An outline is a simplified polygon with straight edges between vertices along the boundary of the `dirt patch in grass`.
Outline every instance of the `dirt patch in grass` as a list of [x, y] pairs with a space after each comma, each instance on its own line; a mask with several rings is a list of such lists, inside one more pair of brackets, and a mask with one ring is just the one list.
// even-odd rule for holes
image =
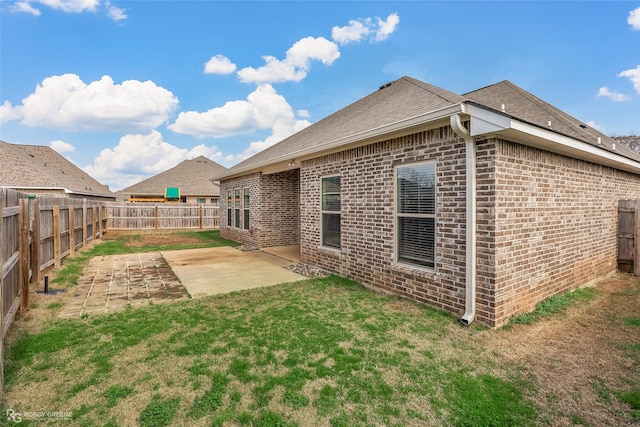
[[186, 233], [174, 231], [151, 231], [145, 232], [133, 231], [110, 231], [103, 236], [103, 240], [113, 240], [124, 239], [127, 247], [136, 248], [148, 246], [159, 246], [185, 244], [197, 244], [202, 241], [196, 236], [190, 235]]
[[531, 396], [553, 421], [552, 425], [625, 425], [634, 421], [623, 415], [626, 407], [615, 396], [617, 391], [637, 389], [640, 385], [640, 354], [624, 351], [626, 347], [640, 344], [640, 334], [639, 329], [624, 325], [623, 318], [640, 316], [640, 288], [636, 277], [621, 274], [617, 274], [596, 285], [600, 293], [591, 301], [575, 304], [564, 314], [553, 316], [530, 325], [515, 325], [504, 330], [486, 331], [474, 337], [475, 344], [484, 347], [485, 351], [500, 355], [495, 360], [522, 366], [527, 375], [534, 379], [538, 390]]

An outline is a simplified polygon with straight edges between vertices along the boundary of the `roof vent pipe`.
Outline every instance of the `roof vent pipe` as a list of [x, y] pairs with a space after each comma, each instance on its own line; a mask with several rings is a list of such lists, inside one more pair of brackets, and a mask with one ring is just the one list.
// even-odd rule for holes
[[616, 145], [614, 142], [612, 145], [612, 149], [615, 150], [616, 150]]
[[505, 112], [505, 104], [501, 104], [501, 111], [504, 112]]
[[600, 145], [601, 145], [601, 138], [599, 135], [597, 138], [597, 144]]
[[476, 146], [469, 130], [462, 125], [460, 114], [450, 115], [450, 125], [459, 138], [463, 138], [465, 142], [466, 164], [466, 264], [465, 293], [465, 312], [460, 320], [462, 324], [466, 326], [474, 320], [476, 312], [476, 199]]
[[548, 122], [548, 127], [551, 128], [552, 127], [552, 123], [550, 119]]

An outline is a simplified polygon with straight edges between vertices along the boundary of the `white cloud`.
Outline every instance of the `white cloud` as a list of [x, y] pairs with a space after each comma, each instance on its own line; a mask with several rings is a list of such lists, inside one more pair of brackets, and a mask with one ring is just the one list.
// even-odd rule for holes
[[292, 109], [283, 96], [277, 93], [271, 85], [260, 85], [256, 90], [249, 94], [246, 100], [229, 101], [222, 106], [214, 108], [202, 113], [194, 111], [181, 112], [175, 122], [167, 127], [175, 132], [192, 135], [200, 138], [211, 137], [218, 138], [249, 133], [263, 129], [274, 129], [279, 126], [293, 128], [297, 123]]
[[[634, 69], [629, 69], [622, 72], [617, 77], [627, 77], [632, 83], [637, 94], [640, 94], [640, 64]], [[640, 10], [640, 8], [637, 9]]]
[[205, 64], [205, 68], [204, 72], [208, 74], [229, 74], [234, 72], [237, 68], [235, 64], [231, 62], [228, 58], [223, 55], [217, 54], [219, 55], [212, 56], [209, 61]]
[[395, 13], [393, 13], [388, 16], [386, 21], [379, 18], [377, 18], [378, 27], [375, 32], [375, 36], [374, 40], [379, 42], [387, 39], [395, 30], [400, 20], [399, 16]]
[[251, 142], [247, 148], [241, 153], [237, 155], [229, 155], [225, 157], [225, 161], [232, 163], [238, 162], [244, 160], [269, 147], [279, 142], [293, 134], [305, 128], [311, 124], [310, 122], [303, 120], [298, 120], [292, 123], [288, 123], [284, 122], [276, 123], [272, 129], [272, 134], [263, 140]]
[[358, 19], [350, 20], [348, 25], [343, 27], [335, 26], [332, 30], [332, 39], [342, 45], [350, 43], [358, 43], [370, 37], [372, 41], [378, 42], [386, 40], [390, 34], [394, 32], [399, 22], [399, 17], [395, 12], [388, 16], [386, 20], [376, 17], [375, 21], [371, 18]]
[[10, 8], [11, 11], [17, 13], [23, 12], [25, 13], [29, 13], [35, 16], [39, 16], [42, 12], [40, 10], [35, 8], [27, 1], [21, 1], [14, 3]]
[[292, 81], [299, 81], [305, 78], [313, 60], [317, 60], [326, 65], [331, 65], [336, 59], [340, 57], [338, 46], [334, 43], [322, 37], [317, 38], [311, 37], [306, 37], [296, 42], [287, 51], [284, 60], [279, 60], [272, 56], [264, 56], [265, 65], [259, 68], [247, 67], [238, 71], [238, 75], [241, 81], [245, 83], [268, 83]]
[[71, 153], [75, 151], [75, 147], [72, 144], [65, 142], [61, 140], [55, 140], [50, 142], [49, 146], [54, 150], [60, 154], [62, 154], [62, 155]]
[[20, 107], [13, 107], [9, 101], [5, 101], [0, 107], [0, 123], [4, 123], [15, 120], [19, 120], [21, 118]]
[[605, 130], [605, 128], [597, 124], [593, 121], [589, 121], [588, 123], [587, 121], [587, 125], [594, 129], [598, 130], [600, 132], [604, 132]]
[[306, 118], [310, 117], [309, 111], [305, 109], [301, 109], [297, 111], [297, 115], [300, 117], [302, 117]]
[[630, 26], [634, 29], [632, 30], [640, 30], [640, 7], [630, 11], [629, 14], [627, 21]]
[[116, 6], [111, 5], [110, 1], [106, 0], [105, 5], [107, 11], [107, 15], [113, 20], [117, 22], [120, 21], [124, 20], [128, 18], [126, 14], [126, 9], [116, 7]]
[[83, 170], [99, 181], [106, 183], [113, 189], [125, 188], [151, 176], [167, 170], [186, 160], [202, 155], [214, 160], [219, 160], [223, 157], [215, 146], [199, 145], [190, 149], [180, 148], [165, 141], [161, 133], [155, 130], [147, 134], [132, 134], [123, 136], [119, 141], [118, 145], [112, 149], [104, 149], [94, 160], [93, 164], [83, 168]]
[[114, 84], [112, 77], [104, 76], [99, 80], [86, 84], [75, 74], [47, 77], [36, 88], [35, 92], [22, 100], [23, 105], [10, 108], [10, 104], [4, 103], [3, 108], [11, 119], [21, 118], [24, 125], [69, 130], [147, 131], [165, 123], [178, 104], [178, 99], [169, 91], [156, 85], [151, 81], [142, 82], [135, 80], [124, 81], [120, 84]]
[[54, 9], [69, 13], [79, 13], [87, 11], [95, 12], [99, 4], [99, 0], [36, 0], [35, 3], [39, 3], [45, 5]]
[[[20, 12], [29, 13], [38, 17], [42, 12], [35, 6], [45, 6], [58, 11], [69, 13], [97, 12], [101, 4], [101, 0], [22, 0], [13, 4], [10, 8], [11, 12], [19, 13]], [[126, 10], [112, 5], [109, 0], [105, 0], [103, 3], [106, 14], [113, 20], [117, 22], [127, 19]]]
[[367, 18], [363, 20], [350, 20], [348, 25], [343, 27], [335, 26], [332, 29], [332, 39], [342, 45], [354, 42], [361, 42], [371, 31], [371, 18]]
[[607, 87], [601, 87], [598, 92], [597, 97], [605, 97], [609, 99], [614, 102], [622, 102], [629, 101], [631, 98], [627, 95], [621, 93], [615, 92], [610, 91]]

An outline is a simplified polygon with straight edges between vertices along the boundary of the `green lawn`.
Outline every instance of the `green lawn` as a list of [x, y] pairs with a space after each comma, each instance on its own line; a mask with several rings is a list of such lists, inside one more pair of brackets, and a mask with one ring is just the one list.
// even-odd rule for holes
[[[53, 321], [39, 333], [20, 335], [8, 352], [5, 381], [15, 411], [67, 411], [74, 415], [69, 425], [100, 426], [224, 425], [271, 426], [332, 425], [336, 426], [401, 425], [515, 426], [533, 424], [538, 410], [526, 397], [534, 387], [509, 368], [500, 367], [479, 356], [461, 339], [455, 318], [410, 302], [369, 292], [357, 284], [334, 275], [326, 278], [134, 310], [90, 319]], [[40, 396], [32, 400], [20, 396]]]
[[[372, 292], [354, 282], [334, 275], [325, 278], [141, 308], [78, 320], [60, 320], [54, 315], [65, 300], [49, 300], [32, 309], [30, 316], [15, 325], [6, 343], [5, 392], [1, 413], [64, 412], [70, 419], [43, 418], [11, 425], [128, 426], [520, 426], [553, 425], [557, 422], [590, 425], [588, 409], [563, 412], [563, 391], [553, 391], [524, 366], [502, 357], [500, 347], [486, 345], [486, 337], [512, 333], [515, 340], [525, 340], [528, 326], [518, 325], [499, 331], [488, 331], [476, 326], [462, 328], [456, 318], [411, 301]], [[638, 378], [618, 386], [594, 370], [592, 388], [608, 414], [610, 405], [612, 420], [638, 419]], [[58, 279], [66, 286], [73, 286], [73, 278], [92, 256], [129, 250], [124, 240], [118, 249], [108, 242], [97, 244], [66, 263]], [[527, 323], [563, 314], [572, 303], [588, 304], [590, 298], [604, 298], [601, 293], [583, 291], [542, 306]], [[614, 327], [632, 331], [618, 351], [632, 361], [639, 361], [635, 334], [640, 324], [637, 316], [627, 316], [620, 320], [612, 319]], [[227, 244], [215, 232], [203, 237], [211, 245]], [[568, 398], [580, 405], [580, 395], [569, 391]], [[640, 288], [637, 284], [630, 292], [637, 299]]]

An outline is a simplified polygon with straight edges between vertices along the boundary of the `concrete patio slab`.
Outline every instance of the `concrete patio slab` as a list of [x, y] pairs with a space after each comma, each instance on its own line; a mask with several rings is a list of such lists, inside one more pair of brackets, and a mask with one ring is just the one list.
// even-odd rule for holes
[[301, 259], [300, 246], [298, 245], [292, 245], [290, 246], [283, 246], [263, 248], [261, 249], [262, 251], [291, 261], [295, 263], [300, 263]]
[[260, 287], [270, 286], [283, 283], [305, 280], [306, 277], [283, 268], [296, 263], [287, 259], [260, 251], [243, 251], [229, 247], [212, 248], [170, 251], [164, 251], [162, 254], [185, 287], [193, 297], [198, 297]]
[[284, 257], [295, 258], [295, 248], [276, 250], [279, 256], [259, 251], [243, 251], [229, 247], [212, 248], [118, 255], [95, 257], [88, 264], [59, 314], [63, 318], [77, 318], [87, 315], [105, 314], [130, 307], [134, 308], [151, 304], [160, 304], [195, 297], [199, 297], [302, 280], [307, 278], [284, 268], [296, 263]]

